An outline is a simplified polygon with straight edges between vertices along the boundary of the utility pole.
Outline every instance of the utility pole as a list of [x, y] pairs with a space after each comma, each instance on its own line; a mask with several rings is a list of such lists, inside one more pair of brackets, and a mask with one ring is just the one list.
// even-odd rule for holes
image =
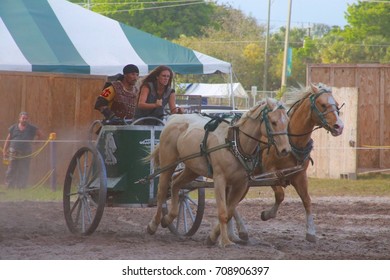
[[282, 73], [281, 88], [287, 87], [286, 86], [286, 78], [287, 62], [287, 58], [289, 43], [290, 21], [291, 23], [291, 12], [292, 0], [289, 0], [288, 11], [288, 17], [286, 29], [285, 40], [284, 51], [283, 68]]
[[271, 0], [269, 0], [268, 3], [268, 9], [267, 28], [265, 44], [265, 54], [264, 69], [264, 73], [263, 78], [264, 76], [263, 85], [263, 91], [266, 92], [267, 90], [268, 71], [268, 60], [269, 56], [268, 52], [269, 46], [269, 39], [270, 21], [271, 2]]

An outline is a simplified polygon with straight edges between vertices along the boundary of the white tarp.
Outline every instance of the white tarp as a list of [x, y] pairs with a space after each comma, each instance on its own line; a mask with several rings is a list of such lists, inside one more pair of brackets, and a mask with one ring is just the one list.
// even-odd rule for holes
[[232, 84], [228, 83], [218, 84], [196, 83], [187, 84], [178, 87], [185, 89], [185, 95], [201, 95], [202, 97], [219, 98], [230, 98], [232, 89], [233, 89], [233, 96], [239, 98], [248, 98], [247, 94], [241, 83], [234, 83]]

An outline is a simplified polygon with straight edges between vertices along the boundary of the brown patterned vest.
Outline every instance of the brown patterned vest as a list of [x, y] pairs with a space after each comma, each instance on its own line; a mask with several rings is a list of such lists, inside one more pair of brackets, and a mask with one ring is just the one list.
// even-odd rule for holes
[[133, 119], [137, 102], [138, 90], [136, 86], [132, 86], [130, 90], [125, 89], [121, 81], [113, 81], [112, 85], [115, 91], [115, 96], [113, 102], [110, 109], [114, 112], [117, 117], [128, 119]]

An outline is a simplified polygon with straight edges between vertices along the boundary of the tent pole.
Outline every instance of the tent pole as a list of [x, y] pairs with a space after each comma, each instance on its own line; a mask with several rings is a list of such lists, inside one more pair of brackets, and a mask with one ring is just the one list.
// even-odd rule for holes
[[233, 89], [233, 72], [231, 67], [230, 69], [230, 89], [231, 93], [232, 105], [233, 111], [235, 108], [234, 92]]

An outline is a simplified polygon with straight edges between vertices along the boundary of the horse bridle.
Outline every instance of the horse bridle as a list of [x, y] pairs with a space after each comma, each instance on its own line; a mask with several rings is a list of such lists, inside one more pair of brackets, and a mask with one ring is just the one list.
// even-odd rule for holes
[[[328, 123], [325, 116], [330, 113], [333, 112], [337, 112], [338, 115], [340, 111], [344, 104], [340, 107], [338, 107], [334, 104], [331, 104], [331, 108], [326, 110], [322, 112], [317, 108], [316, 103], [316, 99], [325, 93], [329, 93], [333, 92], [330, 89], [326, 88], [320, 88], [320, 91], [316, 93], [312, 93], [309, 97], [310, 101], [310, 107], [313, 112], [317, 115], [320, 121], [321, 125], [308, 132], [301, 134], [290, 134], [289, 132], [288, 136], [298, 137], [300, 136], [304, 136], [313, 132], [314, 131], [323, 127], [327, 130], [331, 132], [334, 130]], [[303, 100], [299, 100], [291, 106], [288, 112], [289, 113], [293, 107], [302, 101]]]
[[[260, 116], [262, 116], [260, 123], [261, 126], [262, 122], [266, 123], [265, 124], [267, 136], [267, 142], [257, 139], [241, 130], [237, 130], [242, 133], [246, 136], [255, 141], [261, 143], [259, 144], [263, 144], [267, 145], [267, 146], [268, 151], [273, 144], [276, 148], [276, 142], [274, 138], [274, 136], [281, 135], [288, 135], [288, 134], [287, 130], [281, 131], [272, 131], [268, 115], [269, 112], [273, 112], [267, 107], [269, 106], [265, 106], [259, 114], [255, 119], [256, 119]], [[275, 110], [280, 109], [285, 109], [281, 103]]]
[[335, 104], [331, 104], [329, 109], [328, 109], [323, 112], [322, 112], [317, 108], [316, 103], [316, 99], [325, 93], [331, 93], [331, 90], [325, 88], [321, 88], [319, 92], [310, 96], [311, 108], [312, 112], [313, 110], [319, 118], [321, 123], [320, 127], [324, 127], [327, 130], [331, 132], [334, 130], [328, 123], [325, 117], [328, 114], [332, 112], [337, 112], [337, 114], [339, 114], [340, 108], [338, 108]]

